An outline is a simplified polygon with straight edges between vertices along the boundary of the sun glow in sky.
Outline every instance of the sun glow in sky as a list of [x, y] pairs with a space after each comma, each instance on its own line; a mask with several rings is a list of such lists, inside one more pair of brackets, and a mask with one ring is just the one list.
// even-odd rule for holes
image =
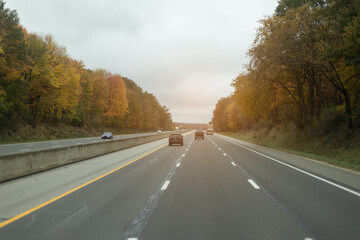
[[89, 0], [8, 0], [5, 6], [18, 12], [21, 24], [30, 32], [53, 35], [58, 44], [66, 47], [68, 53], [72, 58], [83, 61], [86, 67], [92, 69], [102, 68], [132, 79], [145, 91], [153, 93], [162, 105], [166, 105], [170, 110], [174, 121], [181, 122], [206, 123], [211, 120], [213, 111], [218, 100], [231, 94], [234, 89], [229, 85], [243, 69], [243, 65], [247, 63], [246, 52], [254, 39], [259, 20], [273, 13], [277, 4], [277, 0], [175, 0], [105, 0], [101, 1]]

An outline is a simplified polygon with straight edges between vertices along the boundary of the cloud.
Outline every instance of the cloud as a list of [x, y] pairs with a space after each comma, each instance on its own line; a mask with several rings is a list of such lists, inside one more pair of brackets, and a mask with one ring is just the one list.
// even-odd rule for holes
[[175, 121], [196, 122], [208, 122], [211, 118], [217, 100], [228, 95], [232, 92], [231, 82], [243, 69], [242, 65], [247, 63], [246, 52], [253, 40], [258, 22], [264, 15], [272, 14], [277, 4], [277, 0], [256, 0], [252, 1], [238, 0], [124, 0], [120, 1], [116, 0], [95, 1], [91, 0], [58, 0], [54, 1], [42, 0], [10, 0], [5, 7], [17, 9], [22, 24], [30, 31], [42, 34], [52, 34], [59, 44], [66, 46], [69, 55], [78, 60], [82, 60], [89, 69], [103, 68], [114, 73], [118, 73], [133, 80], [143, 89], [152, 93], [157, 97], [160, 103], [169, 107]]

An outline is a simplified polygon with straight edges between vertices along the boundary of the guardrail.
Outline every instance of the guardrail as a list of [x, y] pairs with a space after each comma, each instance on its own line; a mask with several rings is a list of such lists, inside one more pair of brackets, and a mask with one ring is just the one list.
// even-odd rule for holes
[[94, 143], [90, 143], [53, 149], [41, 150], [29, 152], [19, 153], [2, 156], [0, 156], [0, 182], [20, 177], [47, 170], [72, 163], [113, 152], [150, 142], [169, 137], [169, 133], [162, 134], [115, 140]]

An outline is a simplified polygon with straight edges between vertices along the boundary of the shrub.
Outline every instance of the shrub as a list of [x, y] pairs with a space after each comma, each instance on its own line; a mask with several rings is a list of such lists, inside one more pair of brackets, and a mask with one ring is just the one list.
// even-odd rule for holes
[[342, 126], [346, 125], [346, 117], [345, 112], [343, 108], [343, 106], [339, 106], [335, 107], [332, 107], [325, 110], [321, 113], [318, 123], [316, 124], [314, 129], [316, 133], [320, 136], [327, 135], [333, 132], [337, 132]]

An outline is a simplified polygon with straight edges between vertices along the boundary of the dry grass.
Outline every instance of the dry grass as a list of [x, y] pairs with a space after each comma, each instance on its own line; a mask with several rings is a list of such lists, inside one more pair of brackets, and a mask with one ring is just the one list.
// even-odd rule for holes
[[298, 130], [294, 124], [288, 123], [286, 124], [280, 124], [268, 127], [258, 128], [250, 130], [244, 130], [237, 133], [223, 133], [223, 134], [237, 138], [246, 141], [278, 149], [284, 151], [337, 165], [357, 170], [360, 170], [360, 133], [348, 135], [344, 129], [338, 129], [340, 130], [327, 135], [317, 136], [311, 132]]

